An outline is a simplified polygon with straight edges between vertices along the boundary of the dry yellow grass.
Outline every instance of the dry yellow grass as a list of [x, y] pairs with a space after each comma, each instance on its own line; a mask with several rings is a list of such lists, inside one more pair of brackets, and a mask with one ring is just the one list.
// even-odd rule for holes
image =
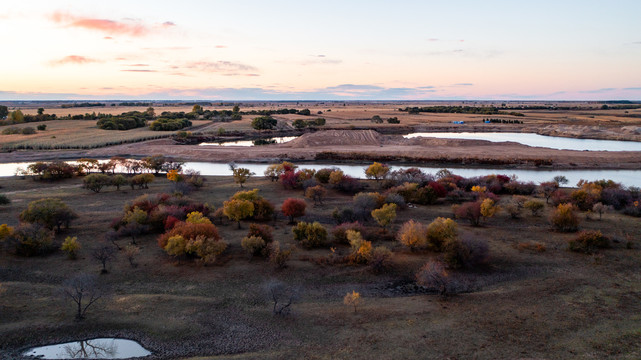
[[[0, 135], [0, 148], [8, 150], [17, 149], [80, 149], [93, 148], [171, 136], [175, 131], [153, 131], [146, 127], [123, 131], [111, 130], [104, 130], [97, 128], [95, 120], [56, 120], [54, 121], [26, 123], [10, 126], [19, 128], [34, 127], [43, 124], [47, 126], [46, 131], [39, 131], [32, 135], [17, 134], [13, 135]], [[193, 121], [194, 127], [207, 123], [207, 121]], [[1, 131], [6, 127], [0, 127]]]

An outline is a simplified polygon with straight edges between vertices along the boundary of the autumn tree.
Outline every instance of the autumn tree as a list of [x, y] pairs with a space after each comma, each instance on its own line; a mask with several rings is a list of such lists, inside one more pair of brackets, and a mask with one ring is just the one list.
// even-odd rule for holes
[[156, 154], [158, 155], [153, 155], [142, 159], [143, 165], [146, 169], [148, 169], [152, 171], [156, 174], [160, 173], [163, 169], [163, 167], [167, 161], [167, 159], [164, 155]]
[[313, 200], [315, 205], [319, 204], [322, 205], [322, 201], [325, 196], [326, 196], [327, 192], [327, 190], [321, 185], [317, 185], [312, 187], [308, 187], [305, 191], [305, 196], [308, 198]]
[[378, 182], [382, 179], [390, 172], [390, 168], [386, 165], [376, 162], [375, 162], [369, 166], [365, 171], [366, 177], [370, 179], [375, 179], [377, 183]]
[[550, 221], [553, 226], [557, 231], [566, 232], [573, 232], [578, 231], [579, 219], [574, 212], [574, 206], [571, 204], [559, 204], [557, 208], [553, 212], [550, 217]]
[[120, 188], [120, 187], [125, 185], [129, 182], [128, 181], [123, 175], [118, 174], [112, 177], [111, 178], [111, 185], [116, 187], [119, 192]]
[[599, 202], [593, 205], [592, 211], [599, 214], [599, 220], [602, 220], [602, 216], [604, 212], [605, 213], [611, 211], [613, 207], [609, 205], [604, 205], [603, 203]]
[[316, 222], [312, 223], [300, 222], [291, 228], [294, 235], [294, 240], [298, 241], [303, 247], [310, 248], [323, 246], [327, 243], [327, 239], [328, 235], [327, 230], [320, 223]]
[[380, 209], [376, 209], [371, 211], [372, 216], [383, 229], [387, 229], [388, 226], [393, 222], [396, 217], [396, 213], [397, 205], [395, 204], [384, 204]]
[[425, 234], [429, 247], [435, 251], [442, 251], [446, 243], [457, 238], [458, 234], [458, 227], [455, 221], [448, 218], [438, 217], [426, 227]]
[[263, 130], [271, 130], [277, 124], [277, 120], [273, 118], [270, 116], [262, 116], [260, 117], [254, 118], [251, 123], [252, 128], [253, 128], [260, 131]]
[[482, 217], [484, 218], [488, 218], [492, 217], [500, 210], [499, 206], [495, 204], [494, 200], [493, 200], [489, 198], [486, 198], [481, 202], [480, 207], [480, 212]]
[[233, 178], [235, 182], [235, 183], [239, 184], [242, 189], [244, 183], [251, 177], [249, 176], [255, 175], [249, 169], [245, 168], [235, 168], [231, 171], [233, 171]]
[[294, 223], [294, 218], [299, 217], [305, 215], [306, 204], [304, 200], [300, 199], [292, 198], [287, 198], [283, 203], [281, 207], [281, 211], [285, 216], [289, 217], [289, 223], [292, 224]]
[[402, 244], [408, 247], [413, 250], [427, 248], [429, 243], [428, 242], [426, 234], [427, 230], [426, 226], [414, 220], [410, 220], [403, 224], [397, 234], [397, 240]]
[[546, 199], [546, 204], [548, 204], [550, 198], [554, 192], [558, 190], [559, 186], [560, 185], [556, 182], [552, 181], [553, 182], [542, 182], [539, 186], [538, 193]]
[[254, 213], [255, 208], [253, 203], [251, 201], [247, 200], [232, 199], [223, 203], [223, 214], [233, 221], [236, 221], [238, 225], [238, 229], [240, 229], [241, 225], [240, 221], [247, 218], [251, 217]]
[[353, 306], [355, 314], [357, 312], [357, 308], [361, 303], [361, 294], [355, 291], [351, 291], [353, 292], [351, 293], [348, 292], [345, 296], [343, 301], [345, 305], [349, 306]]
[[108, 186], [112, 184], [112, 179], [107, 175], [95, 173], [86, 176], [83, 180], [83, 187], [98, 194], [102, 189], [102, 188]]
[[70, 260], [71, 259], [75, 259], [77, 258], [77, 254], [81, 247], [80, 243], [77, 241], [77, 237], [72, 237], [68, 236], [64, 241], [60, 249], [65, 252], [66, 252]]
[[22, 212], [19, 217], [21, 221], [32, 223], [39, 223], [49, 229], [53, 229], [56, 228], [59, 232], [63, 224], [67, 229], [72, 220], [78, 218], [77, 214], [66, 205], [62, 200], [55, 198], [43, 198], [29, 203], [27, 209]]
[[467, 219], [471, 225], [475, 226], [479, 226], [482, 217], [481, 210], [481, 201], [476, 201], [474, 202], [466, 202], [461, 205], [456, 207], [454, 211], [456, 217], [458, 218]]
[[530, 210], [532, 215], [535, 216], [540, 216], [542, 211], [545, 207], [545, 203], [541, 202], [543, 201], [536, 200], [532, 199], [534, 200], [529, 200], [525, 202], [523, 206], [527, 209]]

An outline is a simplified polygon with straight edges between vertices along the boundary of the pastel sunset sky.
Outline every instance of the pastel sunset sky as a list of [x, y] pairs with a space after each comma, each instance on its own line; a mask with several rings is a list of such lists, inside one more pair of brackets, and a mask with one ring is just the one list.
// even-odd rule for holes
[[0, 18], [0, 37], [4, 50], [0, 60], [0, 100], [114, 99], [327, 100], [444, 100], [448, 99], [565, 100], [622, 99], [641, 100], [641, 0], [590, 0], [522, 1], [504, 0], [468, 1], [355, 0], [293, 1], [286, 0], [78, 1], [25, 0], [4, 2]]

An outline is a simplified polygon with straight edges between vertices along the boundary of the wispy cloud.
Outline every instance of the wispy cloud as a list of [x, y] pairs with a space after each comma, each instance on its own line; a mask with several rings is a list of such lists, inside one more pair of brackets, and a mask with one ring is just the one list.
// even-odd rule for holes
[[153, 73], [157, 72], [157, 70], [143, 69], [123, 69], [119, 71], [126, 72], [130, 72], [147, 73]]
[[[256, 67], [238, 62], [230, 61], [199, 61], [188, 63], [181, 67], [193, 70], [208, 73], [214, 73], [227, 76], [260, 76], [257, 74], [258, 70]], [[174, 68], [180, 68], [179, 66]]]
[[144, 36], [149, 34], [155, 29], [164, 29], [176, 26], [173, 22], [168, 21], [161, 24], [155, 25], [146, 24], [138, 20], [128, 19], [120, 21], [116, 20], [95, 18], [79, 16], [67, 13], [59, 12], [55, 12], [49, 16], [53, 22], [60, 24], [66, 27], [88, 29], [103, 32], [109, 35], [126, 35], [136, 37]]
[[59, 59], [50, 61], [49, 64], [53, 66], [56, 66], [70, 64], [79, 64], [79, 65], [99, 62], [99, 60], [83, 56], [77, 55], [70, 55]]
[[626, 88], [621, 89], [623, 90], [630, 91], [641, 91], [641, 87], [630, 87]]
[[591, 94], [595, 94], [611, 92], [617, 90], [616, 88], [603, 88], [599, 89], [579, 91], [580, 93]]
[[297, 63], [304, 66], [311, 65], [323, 64], [334, 65], [341, 64], [343, 60], [337, 59], [335, 59], [327, 58], [327, 56], [323, 54], [318, 54], [320, 55], [310, 55], [311, 59], [302, 60]]
[[472, 86], [475, 84], [471, 83], [457, 83], [452, 86]]

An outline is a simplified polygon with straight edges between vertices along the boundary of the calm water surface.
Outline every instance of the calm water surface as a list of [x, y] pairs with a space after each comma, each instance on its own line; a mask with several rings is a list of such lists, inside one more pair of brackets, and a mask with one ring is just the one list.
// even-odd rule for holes
[[95, 339], [44, 346], [30, 349], [23, 353], [24, 356], [32, 356], [44, 359], [123, 359], [135, 357], [144, 357], [152, 354], [138, 343], [132, 340], [112, 338], [98, 338]]
[[594, 151], [641, 151], [641, 142], [591, 139], [580, 139], [540, 135], [531, 133], [488, 132], [418, 132], [404, 135], [405, 138], [428, 137], [454, 139], [460, 139], [483, 140], [494, 142], [504, 142], [509, 141], [535, 147], [540, 147], [563, 150]]

